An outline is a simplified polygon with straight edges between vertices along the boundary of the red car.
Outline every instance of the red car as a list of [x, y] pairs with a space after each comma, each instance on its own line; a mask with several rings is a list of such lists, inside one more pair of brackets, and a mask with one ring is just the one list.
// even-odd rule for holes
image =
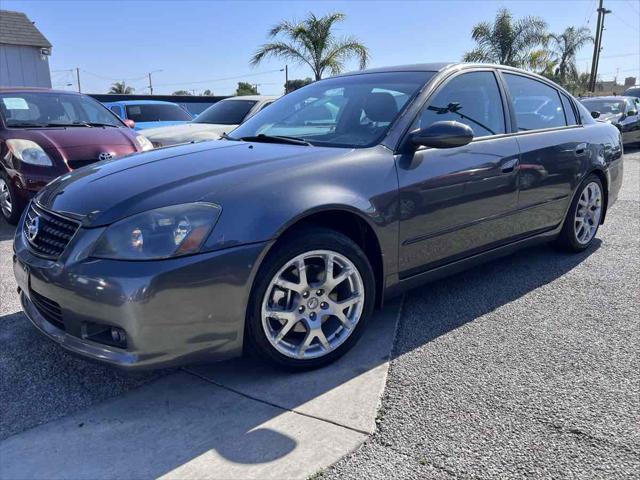
[[71, 92], [32, 88], [17, 87], [13, 88], [0, 88], [0, 212], [9, 223], [16, 224], [27, 203], [37, 192], [54, 178], [86, 165], [154, 148], [147, 139], [133, 130], [133, 122], [122, 120], [101, 104], [88, 96]]

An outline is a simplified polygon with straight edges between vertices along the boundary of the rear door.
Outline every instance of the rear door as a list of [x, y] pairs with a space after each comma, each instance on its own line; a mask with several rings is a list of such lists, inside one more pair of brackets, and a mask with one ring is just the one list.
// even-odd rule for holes
[[502, 76], [509, 92], [512, 121], [521, 153], [518, 174], [519, 193], [518, 198], [518, 214], [514, 221], [514, 227], [519, 235], [526, 235], [552, 229], [562, 222], [573, 192], [580, 179], [584, 164], [588, 159], [589, 149], [588, 138], [584, 128], [578, 122], [573, 101], [563, 93], [549, 84], [520, 73], [508, 71], [501, 71]]
[[516, 139], [508, 135], [508, 127], [505, 114], [508, 110], [495, 73], [490, 68], [477, 71], [464, 71], [447, 80], [429, 99], [410, 129], [424, 128], [437, 121], [458, 121], [471, 127], [474, 132], [474, 140], [466, 146], [446, 149], [419, 147], [416, 151], [399, 156], [397, 161], [400, 192], [400, 275], [405, 277], [478, 252], [504, 242], [514, 234], [509, 217], [517, 207], [517, 165], [519, 152]]

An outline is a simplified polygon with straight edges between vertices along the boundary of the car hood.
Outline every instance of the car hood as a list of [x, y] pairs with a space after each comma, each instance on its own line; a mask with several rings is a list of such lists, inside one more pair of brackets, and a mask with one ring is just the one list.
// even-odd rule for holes
[[181, 125], [189, 123], [185, 121], [155, 121], [151, 122], [135, 122], [135, 130], [145, 130], [145, 134], [148, 129], [159, 128], [172, 126]]
[[36, 198], [38, 204], [48, 209], [80, 219], [86, 227], [102, 226], [144, 211], [169, 205], [200, 201], [209, 201], [220, 203], [224, 209], [225, 192], [233, 189], [244, 182], [267, 175], [282, 175], [311, 162], [316, 165], [325, 158], [338, 156], [347, 149], [254, 143], [221, 140], [159, 149], [134, 155], [111, 162], [100, 162], [59, 177], [42, 190]]
[[621, 113], [611, 113], [607, 114], [601, 114], [598, 118], [598, 120], [605, 121], [610, 121], [611, 123], [615, 123], [619, 121], [621, 119], [622, 115]]
[[220, 137], [223, 133], [232, 131], [238, 125], [230, 125], [199, 123], [187, 123], [179, 125], [166, 127], [148, 129], [144, 131], [144, 135], [151, 141], [159, 144], [166, 145], [195, 141], [216, 139]]
[[129, 128], [101, 127], [63, 127], [61, 128], [25, 129], [21, 137], [37, 142], [43, 149], [57, 149], [62, 150], [66, 148], [81, 147], [95, 145], [103, 145], [107, 146], [118, 145], [123, 145], [134, 146], [134, 135]]

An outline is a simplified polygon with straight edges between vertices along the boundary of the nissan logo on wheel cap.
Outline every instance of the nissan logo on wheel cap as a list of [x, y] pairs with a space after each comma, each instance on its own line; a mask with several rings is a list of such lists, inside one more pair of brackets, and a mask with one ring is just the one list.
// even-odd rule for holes
[[113, 158], [114, 158], [114, 154], [109, 152], [102, 152], [98, 155], [98, 159], [101, 161], [109, 160]]

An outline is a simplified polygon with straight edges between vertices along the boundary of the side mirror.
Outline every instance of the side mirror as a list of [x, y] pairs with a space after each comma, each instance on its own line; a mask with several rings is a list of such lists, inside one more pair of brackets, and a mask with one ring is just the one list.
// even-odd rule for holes
[[419, 129], [411, 133], [411, 139], [414, 145], [436, 148], [453, 148], [466, 145], [472, 141], [473, 137], [473, 130], [468, 126], [459, 122], [453, 121], [437, 121], [425, 128]]
[[135, 121], [134, 121], [130, 119], [124, 119], [123, 121], [128, 128], [134, 129], [135, 127]]
[[630, 110], [628, 111], [627, 112], [627, 116], [634, 116], [638, 114], [639, 113], [635, 110]]
[[592, 111], [591, 114], [592, 118], [596, 119], [600, 117], [600, 112], [598, 111]]

